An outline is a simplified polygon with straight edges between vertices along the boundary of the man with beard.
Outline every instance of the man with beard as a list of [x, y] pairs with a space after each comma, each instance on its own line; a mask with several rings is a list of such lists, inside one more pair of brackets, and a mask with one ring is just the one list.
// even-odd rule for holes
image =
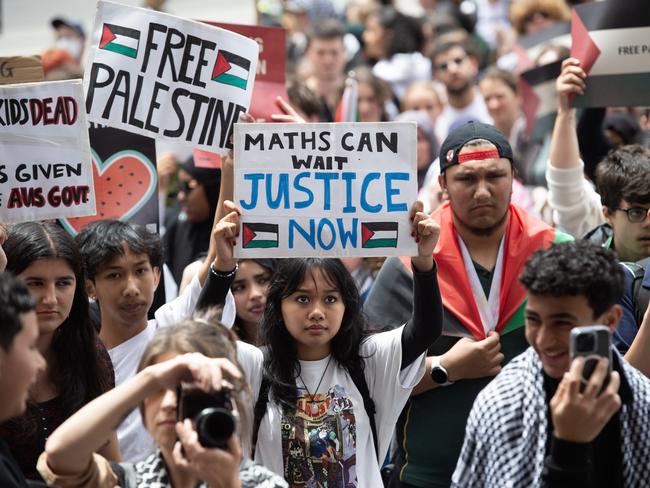
[[465, 41], [454, 40], [449, 42], [442, 41], [434, 47], [431, 56], [434, 78], [445, 86], [447, 104], [436, 121], [435, 131], [439, 141], [444, 140], [447, 136], [449, 129], [453, 122], [461, 118], [490, 123], [493, 121], [488, 112], [483, 98], [474, 83], [478, 73], [478, 60], [469, 42]]
[[[397, 431], [403, 448], [391, 487], [448, 487], [462, 445], [466, 419], [475, 397], [500, 370], [502, 365], [525, 350], [524, 322], [525, 290], [517, 278], [528, 256], [538, 249], [548, 247], [551, 243], [570, 239], [510, 203], [514, 171], [512, 150], [506, 138], [494, 126], [471, 121], [454, 130], [443, 143], [440, 154], [440, 184], [448, 199], [434, 214], [441, 227], [440, 239], [434, 253], [445, 311], [442, 336], [429, 348], [424, 378], [416, 388], [400, 419]], [[411, 311], [412, 276], [406, 259], [389, 258], [381, 269], [365, 307], [371, 325], [398, 326], [407, 321]]]

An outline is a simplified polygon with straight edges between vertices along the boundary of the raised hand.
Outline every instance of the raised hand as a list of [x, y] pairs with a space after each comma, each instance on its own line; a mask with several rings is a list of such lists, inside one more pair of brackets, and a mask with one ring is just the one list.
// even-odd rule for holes
[[580, 390], [584, 365], [584, 358], [575, 358], [572, 363], [569, 372], [565, 373], [550, 404], [555, 437], [567, 441], [585, 443], [590, 442], [595, 439], [616, 412], [621, 407], [621, 400], [618, 391], [620, 384], [620, 375], [615, 371], [610, 374], [610, 379], [606, 388], [602, 390], [608, 369], [608, 360], [603, 358], [599, 362], [582, 392]]
[[563, 112], [571, 109], [570, 104], [572, 98], [576, 95], [580, 95], [584, 94], [586, 74], [580, 65], [580, 60], [573, 58], [569, 58], [563, 61], [561, 74], [556, 81], [556, 90], [558, 95], [559, 111]]
[[302, 123], [306, 122], [304, 118], [300, 115], [298, 113], [289, 102], [285, 101], [283, 98], [278, 96], [276, 99], [276, 106], [284, 113], [280, 114], [271, 114], [271, 120], [275, 122]]
[[409, 217], [411, 222], [411, 234], [418, 245], [418, 256], [411, 259], [418, 271], [427, 271], [433, 268], [433, 259], [432, 255], [439, 238], [440, 232], [440, 225], [427, 214], [423, 212], [423, 203], [417, 200], [412, 206], [409, 213]]
[[240, 219], [241, 212], [237, 206], [230, 200], [224, 201], [224, 209], [226, 213], [215, 225], [213, 229], [211, 238], [215, 247], [216, 256], [213, 264], [216, 270], [226, 273], [232, 271], [236, 265], [236, 261], [233, 250], [240, 231]]

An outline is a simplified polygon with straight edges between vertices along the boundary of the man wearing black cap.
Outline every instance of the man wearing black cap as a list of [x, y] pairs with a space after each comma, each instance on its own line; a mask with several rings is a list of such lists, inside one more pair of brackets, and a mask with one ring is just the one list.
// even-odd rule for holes
[[[448, 487], [462, 445], [466, 419], [476, 395], [500, 370], [502, 365], [527, 348], [523, 330], [526, 292], [517, 278], [528, 256], [538, 249], [549, 246], [552, 242], [570, 239], [510, 203], [514, 173], [512, 150], [506, 138], [493, 126], [478, 122], [469, 122], [454, 130], [443, 143], [440, 153], [440, 184], [447, 200], [434, 214], [441, 227], [440, 240], [434, 252], [445, 313], [442, 335], [428, 351], [427, 372], [403, 413], [398, 430], [403, 451], [392, 487]], [[379, 274], [366, 306], [370, 324], [396, 326], [405, 322], [411, 312], [412, 304], [407, 294], [412, 288], [412, 278], [406, 259], [388, 259]]]

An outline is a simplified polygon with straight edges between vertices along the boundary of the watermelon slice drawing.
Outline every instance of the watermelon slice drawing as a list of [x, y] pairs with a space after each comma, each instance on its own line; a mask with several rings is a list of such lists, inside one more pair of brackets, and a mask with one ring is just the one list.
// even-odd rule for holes
[[62, 219], [59, 220], [69, 233], [75, 235], [84, 227], [94, 221], [106, 219], [116, 219], [127, 221], [137, 213], [155, 194], [157, 183], [156, 165], [140, 152], [132, 150], [121, 151], [110, 156], [106, 161], [102, 161], [93, 149], [91, 150], [96, 206], [96, 215], [92, 216]]

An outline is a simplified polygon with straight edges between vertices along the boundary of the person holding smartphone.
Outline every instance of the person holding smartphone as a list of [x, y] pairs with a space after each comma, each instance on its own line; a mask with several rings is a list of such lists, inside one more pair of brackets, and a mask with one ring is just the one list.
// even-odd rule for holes
[[[510, 362], [478, 396], [469, 415], [463, 448], [452, 479], [452, 486], [603, 487], [642, 486], [647, 485], [647, 462], [650, 457], [650, 429], [648, 425], [650, 406], [650, 380], [627, 363], [608, 342], [622, 315], [619, 302], [624, 290], [624, 272], [612, 251], [586, 241], [559, 244], [533, 254], [519, 279], [529, 293], [525, 313], [526, 338], [531, 347]], [[586, 359], [578, 356], [581, 349], [598, 350], [603, 336], [606, 343], [591, 375], [584, 374]], [[572, 350], [571, 336], [577, 334], [576, 328], [595, 325], [605, 326], [609, 330], [604, 336], [597, 333], [598, 327], [579, 331], [585, 339], [572, 341], [579, 351]]]

